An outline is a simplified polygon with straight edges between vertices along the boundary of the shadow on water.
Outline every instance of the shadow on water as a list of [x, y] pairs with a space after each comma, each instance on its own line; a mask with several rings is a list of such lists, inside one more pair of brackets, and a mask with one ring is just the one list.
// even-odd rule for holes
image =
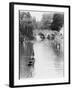
[[32, 44], [29, 40], [28, 42], [25, 43], [24, 41], [23, 45], [20, 46], [20, 78], [28, 78], [32, 77], [32, 74], [34, 66], [34, 60], [35, 62], [34, 56], [33, 43]]

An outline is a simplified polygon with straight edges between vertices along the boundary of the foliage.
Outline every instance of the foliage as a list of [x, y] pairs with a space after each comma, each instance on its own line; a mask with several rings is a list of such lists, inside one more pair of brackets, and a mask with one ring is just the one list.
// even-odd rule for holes
[[50, 12], [51, 13], [46, 13], [42, 15], [41, 21], [36, 21], [36, 17], [32, 17], [30, 13], [31, 12], [27, 12], [21, 11], [19, 13], [19, 29], [20, 37], [20, 41], [23, 42], [24, 38], [28, 38], [26, 39], [31, 40], [33, 39], [33, 30], [37, 29], [38, 30], [46, 30], [44, 29], [50, 30], [54, 30], [52, 31], [56, 30], [54, 31], [60, 31], [60, 30], [64, 23], [64, 15], [62, 14], [57, 13], [53, 14]]
[[60, 31], [60, 30], [62, 27], [64, 23], [64, 15], [63, 14], [59, 14], [55, 13], [53, 17], [53, 21], [50, 27], [52, 30]]
[[33, 37], [33, 27], [32, 18], [29, 12], [20, 12], [20, 13], [19, 17], [20, 15], [19, 19], [20, 23], [19, 21], [19, 30], [23, 36], [24, 36], [30, 39], [30, 41]]
[[41, 22], [41, 29], [50, 29], [50, 27], [52, 20], [52, 14], [43, 14]]

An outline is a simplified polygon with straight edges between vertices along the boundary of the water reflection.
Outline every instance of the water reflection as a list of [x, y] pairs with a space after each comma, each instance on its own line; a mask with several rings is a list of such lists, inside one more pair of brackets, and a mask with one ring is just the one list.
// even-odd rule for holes
[[55, 34], [50, 34], [50, 31], [48, 35], [47, 33], [47, 37], [46, 34], [47, 32], [44, 31], [43, 35], [42, 33], [36, 34], [35, 39], [33, 40], [25, 40], [21, 46], [20, 44], [20, 76], [21, 80], [23, 78], [40, 78], [38, 79], [43, 78], [56, 78], [63, 77], [64, 75], [64, 61], [63, 56], [64, 58], [63, 51], [63, 46], [60, 41], [55, 40]]

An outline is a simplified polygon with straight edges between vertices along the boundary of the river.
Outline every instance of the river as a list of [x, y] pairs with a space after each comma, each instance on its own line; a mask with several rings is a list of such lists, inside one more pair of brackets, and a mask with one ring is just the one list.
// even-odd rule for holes
[[63, 57], [61, 57], [57, 56], [55, 52], [54, 52], [50, 42], [51, 41], [45, 40], [41, 42], [35, 42], [34, 45], [35, 61], [35, 66], [34, 71], [35, 69], [35, 74], [34, 78], [56, 78], [63, 77], [64, 73], [63, 75], [64, 71], [64, 68]]
[[[43, 79], [48, 78], [57, 78], [64, 77], [64, 59], [63, 52], [60, 51], [61, 52], [57, 52], [57, 50], [55, 48], [53, 43], [54, 43], [53, 41], [49, 40], [46, 38], [44, 40], [40, 40], [39, 36], [38, 38], [37, 36], [38, 40], [34, 40], [33, 42], [29, 42], [25, 43], [24, 41], [24, 43], [21, 47], [20, 45], [20, 78], [40, 78], [38, 79], [43, 78], [41, 79], [45, 78]], [[32, 55], [33, 55], [35, 62], [34, 61], [34, 66], [28, 66], [28, 62], [31, 60], [29, 60]], [[44, 31], [45, 35], [46, 37], [46, 31]], [[63, 49], [61, 50], [63, 51]]]

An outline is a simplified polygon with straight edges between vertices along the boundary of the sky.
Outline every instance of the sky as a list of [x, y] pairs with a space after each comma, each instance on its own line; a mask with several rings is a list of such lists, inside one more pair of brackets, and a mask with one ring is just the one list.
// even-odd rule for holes
[[36, 12], [30, 11], [31, 16], [36, 18], [36, 21], [40, 21], [42, 17], [43, 14], [50, 14], [55, 12]]

